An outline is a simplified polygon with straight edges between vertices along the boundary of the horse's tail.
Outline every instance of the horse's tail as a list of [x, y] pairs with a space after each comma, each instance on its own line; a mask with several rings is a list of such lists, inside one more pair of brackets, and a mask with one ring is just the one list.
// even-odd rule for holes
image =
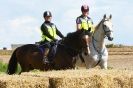
[[9, 61], [7, 70], [7, 74], [11, 75], [15, 73], [17, 69], [17, 60], [16, 53], [17, 49], [16, 48], [12, 55]]

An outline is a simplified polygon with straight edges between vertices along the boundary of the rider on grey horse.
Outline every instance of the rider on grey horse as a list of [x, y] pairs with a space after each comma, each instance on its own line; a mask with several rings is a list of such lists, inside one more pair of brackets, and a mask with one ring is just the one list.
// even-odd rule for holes
[[[94, 30], [93, 23], [92, 19], [88, 16], [89, 15], [89, 6], [88, 5], [83, 5], [81, 6], [81, 12], [82, 12], [82, 15], [81, 16], [77, 17], [77, 19], [76, 18], [77, 32], [78, 30], [87, 30], [89, 35], [89, 38], [88, 38], [88, 44], [90, 44], [91, 41], [91, 36]], [[90, 50], [88, 49], [88, 53], [90, 53]], [[89, 46], [89, 45], [88, 45]], [[89, 47], [88, 48], [89, 48]]]
[[108, 52], [106, 47], [105, 44], [105, 36], [107, 37], [109, 41], [112, 41], [113, 39], [112, 23], [112, 16], [111, 14], [108, 18], [105, 14], [103, 17], [103, 18], [95, 28], [95, 30], [92, 36], [92, 39], [90, 45], [90, 51], [91, 51], [89, 55], [84, 55], [86, 54], [82, 53], [82, 57], [84, 60], [84, 62], [82, 62], [81, 57], [77, 57], [76, 66], [76, 67], [80, 67], [82, 63], [85, 63], [86, 67], [86, 68], [90, 68], [94, 67], [98, 65], [102, 68], [107, 69], [107, 68]]

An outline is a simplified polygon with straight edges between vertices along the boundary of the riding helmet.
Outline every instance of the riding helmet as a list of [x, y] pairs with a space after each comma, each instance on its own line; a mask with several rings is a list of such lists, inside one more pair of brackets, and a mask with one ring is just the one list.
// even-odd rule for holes
[[87, 5], [82, 5], [81, 7], [81, 11], [84, 12], [88, 12], [89, 10], [89, 6]]
[[43, 17], [48, 17], [46, 16], [52, 17], [52, 15], [50, 11], [45, 11], [43, 15]]

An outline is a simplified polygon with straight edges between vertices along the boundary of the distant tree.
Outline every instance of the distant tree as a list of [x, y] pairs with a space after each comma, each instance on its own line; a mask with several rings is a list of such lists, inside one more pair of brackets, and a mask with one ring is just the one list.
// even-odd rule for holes
[[115, 44], [117, 45], [113, 44], [107, 44], [106, 47], [109, 48], [120, 48], [127, 47], [125, 45], [121, 44]]
[[3, 47], [3, 50], [7, 50], [7, 47]]
[[109, 44], [105, 46], [108, 48], [112, 48], [116, 45], [112, 44]]
[[119, 48], [121, 48], [125, 46], [121, 44], [120, 45], [119, 43]]

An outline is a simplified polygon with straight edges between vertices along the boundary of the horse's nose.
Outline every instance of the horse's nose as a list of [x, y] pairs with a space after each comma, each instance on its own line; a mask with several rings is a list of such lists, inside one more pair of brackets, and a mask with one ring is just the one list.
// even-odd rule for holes
[[108, 37], [108, 40], [111, 41], [113, 40], [113, 37]]

